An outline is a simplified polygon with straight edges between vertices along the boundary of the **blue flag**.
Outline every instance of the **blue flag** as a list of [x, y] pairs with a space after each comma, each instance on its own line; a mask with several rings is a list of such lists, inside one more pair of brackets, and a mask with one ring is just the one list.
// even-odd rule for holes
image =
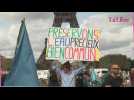
[[18, 38], [17, 43], [15, 54], [11, 68], [11, 70], [9, 74], [7, 76], [4, 83], [4, 86], [39, 86], [39, 83], [37, 74], [37, 70], [35, 60], [34, 58], [32, 49], [30, 43], [27, 31], [25, 24], [25, 21], [23, 20], [21, 25]]
[[93, 67], [91, 70], [91, 81], [96, 81], [97, 80], [97, 76], [95, 71]]

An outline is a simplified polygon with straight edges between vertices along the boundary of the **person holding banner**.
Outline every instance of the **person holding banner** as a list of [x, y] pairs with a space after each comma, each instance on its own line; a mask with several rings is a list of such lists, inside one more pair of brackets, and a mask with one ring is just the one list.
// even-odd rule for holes
[[80, 71], [86, 67], [87, 66], [81, 66], [78, 68], [73, 70], [70, 63], [69, 62], [70, 61], [65, 62], [63, 65], [63, 67], [61, 70], [59, 65], [57, 61], [56, 64], [53, 64], [52, 69], [56, 71], [58, 77], [60, 77], [61, 81], [61, 87], [75, 87], [75, 77]]

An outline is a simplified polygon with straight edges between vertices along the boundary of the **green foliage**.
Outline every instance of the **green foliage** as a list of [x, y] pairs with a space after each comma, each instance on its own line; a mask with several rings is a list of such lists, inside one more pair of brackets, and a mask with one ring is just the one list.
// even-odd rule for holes
[[11, 69], [12, 59], [5, 59], [4, 62], [4, 67], [3, 65], [4, 69], [5, 70], [10, 70]]
[[121, 69], [125, 70], [129, 70], [131, 67], [133, 61], [129, 58], [128, 58], [124, 55], [119, 54], [117, 55], [107, 55], [101, 58], [100, 61], [100, 65], [105, 68], [109, 68], [110, 64], [118, 64], [121, 68]]
[[[90, 69], [90, 66], [94, 66], [96, 68], [100, 68], [98, 67], [105, 68], [109, 68], [110, 64], [115, 63], [119, 64], [123, 70], [131, 70], [129, 69], [133, 67], [134, 69], [134, 60], [130, 60], [132, 59], [125, 57], [127, 56], [121, 55], [107, 55], [103, 57], [102, 57], [99, 62], [89, 62], [88, 66]], [[52, 61], [46, 60], [42, 62], [45, 62], [41, 64], [40, 65], [37, 61], [37, 65], [36, 63], [38, 69], [42, 70], [47, 69], [49, 69], [49, 66], [51, 66]], [[3, 66], [5, 70], [10, 70], [11, 69], [12, 59], [6, 58], [4, 60], [4, 66]]]

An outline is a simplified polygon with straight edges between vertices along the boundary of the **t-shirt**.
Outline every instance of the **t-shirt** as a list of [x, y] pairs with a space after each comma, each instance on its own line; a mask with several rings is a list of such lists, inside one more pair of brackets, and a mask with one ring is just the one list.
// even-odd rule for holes
[[63, 72], [65, 71], [61, 70], [60, 74], [61, 76], [61, 84], [62, 82], [61, 86], [64, 87], [74, 87], [75, 85], [75, 73], [73, 71], [67, 74]]
[[112, 87], [120, 87], [121, 86], [123, 81], [121, 77], [114, 78], [110, 75], [109, 74], [106, 78], [105, 76], [104, 82], [102, 86], [110, 85]]
[[56, 70], [57, 74], [59, 74], [61, 78], [61, 86], [64, 87], [75, 87], [75, 77], [78, 73], [80, 71], [86, 67], [84, 66], [82, 67], [81, 67], [77, 69], [73, 70], [69, 73], [65, 73], [64, 71], [57, 67]]

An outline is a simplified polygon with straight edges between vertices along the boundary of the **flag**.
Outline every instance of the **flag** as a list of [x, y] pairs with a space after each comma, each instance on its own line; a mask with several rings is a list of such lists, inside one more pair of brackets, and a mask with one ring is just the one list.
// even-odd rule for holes
[[91, 70], [91, 81], [93, 82], [97, 80], [97, 76], [95, 71], [93, 67]]
[[34, 58], [32, 49], [30, 43], [27, 30], [25, 24], [25, 20], [22, 20], [21, 26], [20, 29], [18, 38], [17, 43], [15, 54], [15, 56], [12, 63], [11, 67], [11, 71], [10, 72], [7, 76], [4, 83], [4, 86], [39, 86], [39, 83], [37, 74], [37, 70], [35, 60]]

